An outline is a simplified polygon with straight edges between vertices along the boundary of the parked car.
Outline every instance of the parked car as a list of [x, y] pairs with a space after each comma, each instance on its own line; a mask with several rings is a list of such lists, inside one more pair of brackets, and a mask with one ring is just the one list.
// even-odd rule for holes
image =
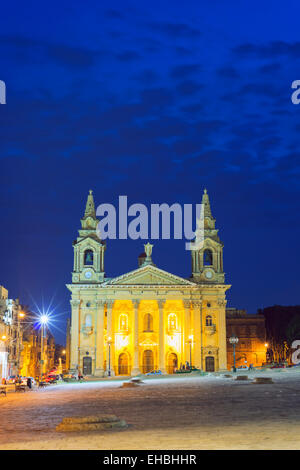
[[59, 375], [53, 375], [51, 374], [50, 376], [50, 374], [46, 376], [45, 381], [46, 382], [51, 383], [55, 382], [60, 379]]
[[161, 370], [154, 370], [150, 372], [149, 371], [146, 375], [148, 376], [153, 375], [162, 375], [162, 374]]
[[16, 382], [17, 378], [17, 376], [13, 375], [15, 376], [9, 376], [6, 382], [8, 383], [6, 384], [11, 384]]
[[236, 368], [238, 370], [249, 370], [249, 367], [245, 365], [242, 365]]

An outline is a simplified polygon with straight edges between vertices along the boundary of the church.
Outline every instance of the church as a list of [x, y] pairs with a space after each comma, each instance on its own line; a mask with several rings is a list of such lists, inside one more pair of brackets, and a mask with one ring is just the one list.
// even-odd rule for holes
[[69, 356], [70, 370], [79, 370], [85, 375], [99, 376], [134, 375], [159, 370], [163, 373], [171, 374], [183, 365], [195, 367], [204, 371], [227, 370], [226, 319], [226, 292], [230, 287], [225, 281], [223, 266], [223, 245], [219, 238], [210, 206], [209, 197], [205, 189], [202, 199], [204, 222], [204, 242], [198, 250], [191, 250], [192, 271], [190, 279], [186, 279], [161, 269], [152, 262], [152, 244], [144, 244], [145, 252], [139, 256], [137, 269], [112, 278], [106, 277], [104, 258], [107, 243], [98, 237], [97, 227], [98, 223], [92, 191], [89, 192], [84, 215], [82, 219], [78, 238], [73, 242], [74, 254], [74, 264], [71, 283], [66, 285], [71, 293], [71, 320], [69, 344]]

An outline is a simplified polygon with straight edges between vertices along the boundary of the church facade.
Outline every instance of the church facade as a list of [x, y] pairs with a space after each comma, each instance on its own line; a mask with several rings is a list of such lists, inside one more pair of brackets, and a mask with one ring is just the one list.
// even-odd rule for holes
[[97, 221], [92, 190], [88, 196], [87, 203], [78, 238], [73, 242], [74, 254], [74, 264], [71, 283], [66, 285], [71, 293], [70, 364], [70, 370], [78, 369], [85, 375], [103, 376], [124, 375], [136, 375], [157, 370], [171, 374], [182, 365], [189, 365], [205, 371], [227, 370], [226, 319], [226, 292], [231, 286], [226, 284], [223, 269], [223, 245], [219, 238], [211, 211], [209, 198], [205, 189], [202, 199], [204, 210], [204, 242], [199, 249], [191, 251], [192, 263], [192, 274], [188, 280], [156, 267], [152, 260], [152, 245], [148, 243], [144, 245], [146, 251], [138, 258], [138, 268], [132, 271], [113, 278], [105, 277], [104, 260], [106, 245], [97, 235]]

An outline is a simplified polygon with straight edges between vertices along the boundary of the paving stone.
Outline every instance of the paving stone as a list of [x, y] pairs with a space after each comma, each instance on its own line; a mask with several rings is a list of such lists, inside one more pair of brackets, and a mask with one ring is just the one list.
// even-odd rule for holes
[[254, 377], [253, 383], [258, 384], [272, 384], [274, 383], [271, 377], [256, 377], [255, 379]]
[[115, 418], [111, 421], [106, 421], [101, 418], [100, 417], [101, 421], [95, 422], [97, 421], [93, 421], [87, 422], [88, 421], [83, 421], [63, 422], [56, 426], [56, 431], [61, 432], [61, 431], [66, 432], [97, 431], [95, 430], [106, 430], [120, 428], [127, 428], [127, 423], [123, 420], [116, 419]]
[[91, 415], [93, 416], [73, 417], [67, 417], [63, 418], [62, 423], [63, 424], [87, 423], [97, 423], [114, 422], [119, 421], [119, 418], [115, 415]]
[[[251, 449], [300, 449], [300, 409], [299, 405], [300, 371], [295, 368], [284, 374], [269, 371], [267, 375], [275, 381], [272, 387], [254, 387], [244, 386], [224, 377], [202, 376], [176, 378], [168, 377], [160, 379], [143, 378], [144, 385], [129, 389], [125, 393], [120, 387], [120, 381], [109, 380], [105, 381], [56, 385], [43, 389], [38, 389], [22, 394], [11, 393], [0, 399], [0, 449], [62, 449], [119, 450], [134, 449]], [[64, 417], [87, 417], [113, 415], [127, 422], [129, 428], [88, 429], [92, 432], [57, 432], [56, 428]], [[258, 371], [251, 373], [251, 379], [257, 377], [261, 378], [262, 372]]]

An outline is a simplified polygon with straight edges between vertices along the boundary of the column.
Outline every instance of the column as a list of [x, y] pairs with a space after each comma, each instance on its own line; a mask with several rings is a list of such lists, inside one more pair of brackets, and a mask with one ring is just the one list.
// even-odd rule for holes
[[139, 320], [138, 322], [139, 314], [139, 300], [135, 300], [131, 303], [133, 303], [134, 311], [134, 317], [133, 338], [133, 367], [131, 373], [131, 375], [137, 375], [141, 373], [139, 366]]
[[164, 323], [165, 325], [164, 318], [164, 309], [165, 301], [160, 300], [158, 301], [159, 313], [159, 366], [158, 366], [162, 373], [166, 373], [165, 362], [165, 330]]
[[193, 301], [193, 309], [194, 335], [193, 341], [194, 345], [194, 356], [193, 361], [194, 361], [193, 365], [197, 368], [202, 369], [201, 356], [202, 358], [202, 342], [201, 337], [202, 333], [201, 328], [201, 304], [200, 300], [198, 301]]
[[226, 332], [226, 305], [227, 301], [224, 299], [219, 299], [218, 302], [219, 312], [218, 310], [219, 320], [219, 326], [218, 330], [219, 342], [219, 370], [227, 371], [227, 355]]
[[106, 302], [107, 306], [107, 340], [108, 341], [110, 337], [110, 347], [108, 343], [107, 341], [107, 343], [106, 348], [106, 370], [105, 375], [108, 375], [109, 365], [109, 346], [110, 348], [110, 364], [111, 376], [115, 376], [115, 370], [114, 368], [115, 364], [114, 343], [114, 336], [112, 320], [112, 312], [114, 300], [109, 300]]
[[77, 369], [79, 366], [79, 312], [80, 300], [70, 300], [72, 310], [71, 317], [71, 334], [70, 355], [70, 369]]
[[103, 368], [104, 362], [104, 315], [105, 301], [97, 301], [96, 304], [97, 309], [96, 318], [96, 366], [95, 375], [102, 377], [104, 374], [104, 366]]
[[[191, 355], [190, 352], [190, 340], [189, 336], [193, 333], [191, 332], [190, 315], [190, 309], [191, 303], [188, 299], [183, 301], [184, 309], [184, 339], [183, 337], [184, 345], [184, 352], [183, 359], [184, 363], [187, 361], [193, 365], [193, 340], [191, 345], [192, 349], [192, 353]], [[192, 362], [190, 357], [192, 355]]]

